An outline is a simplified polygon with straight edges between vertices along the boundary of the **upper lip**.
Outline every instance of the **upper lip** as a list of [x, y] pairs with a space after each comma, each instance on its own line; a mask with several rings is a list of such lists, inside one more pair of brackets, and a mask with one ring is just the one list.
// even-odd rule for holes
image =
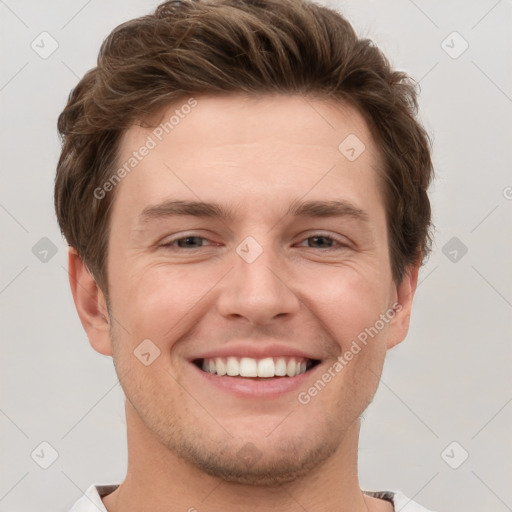
[[241, 343], [231, 344], [204, 352], [192, 358], [192, 360], [217, 358], [226, 357], [239, 357], [237, 358], [247, 357], [255, 359], [263, 359], [269, 357], [289, 357], [302, 358], [314, 360], [319, 360], [320, 358], [313, 354], [286, 345], [274, 343], [272, 344], [263, 344], [262, 342], [254, 341], [250, 343]]

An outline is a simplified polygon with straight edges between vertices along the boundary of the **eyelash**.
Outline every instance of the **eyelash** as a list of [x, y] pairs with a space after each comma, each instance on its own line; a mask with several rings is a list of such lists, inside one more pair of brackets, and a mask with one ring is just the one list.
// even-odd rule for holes
[[[334, 250], [347, 248], [349, 246], [347, 244], [342, 242], [336, 238], [322, 233], [315, 233], [304, 239], [303, 241], [308, 240], [314, 238], [321, 238], [332, 241], [338, 244], [339, 246], [338, 248], [334, 247], [330, 247], [322, 249], [319, 249], [325, 252]], [[160, 246], [171, 249], [188, 249], [185, 247], [179, 247], [173, 246], [174, 243], [185, 240], [191, 238], [199, 239], [204, 240], [208, 240], [204, 237], [193, 235], [189, 235], [183, 237], [177, 238], [166, 243]], [[189, 248], [191, 251], [202, 248], [204, 246]], [[315, 247], [307, 247], [313, 249]]]

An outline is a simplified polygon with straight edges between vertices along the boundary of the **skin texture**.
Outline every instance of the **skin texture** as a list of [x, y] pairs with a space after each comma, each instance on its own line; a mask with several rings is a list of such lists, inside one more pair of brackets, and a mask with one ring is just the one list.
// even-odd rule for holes
[[[191, 510], [306, 511], [392, 511], [390, 503], [362, 495], [357, 477], [357, 449], [361, 415], [375, 395], [387, 350], [403, 340], [407, 333], [418, 268], [412, 267], [399, 285], [392, 280], [384, 204], [376, 168], [380, 159], [366, 123], [357, 111], [341, 104], [295, 96], [265, 96], [260, 98], [198, 96], [195, 108], [179, 122], [117, 186], [112, 210], [108, 260], [109, 304], [73, 248], [69, 255], [70, 281], [77, 310], [94, 350], [112, 356], [126, 397], [129, 462], [127, 476], [120, 488], [103, 500], [109, 512]], [[205, 352], [242, 344], [264, 347], [272, 343], [302, 351], [322, 362], [306, 375], [300, 389], [269, 398], [240, 397], [210, 385], [191, 361]], [[358, 334], [374, 324], [396, 302], [402, 308], [306, 406], [297, 400], [298, 391], [307, 391], [347, 351]], [[140, 219], [145, 208], [169, 200], [212, 201], [235, 210], [233, 219], [181, 216]], [[291, 202], [311, 200], [343, 200], [366, 212], [367, 222], [352, 217], [298, 218], [286, 214]], [[118, 163], [125, 162], [151, 135], [154, 128], [132, 126], [123, 137]], [[350, 133], [365, 143], [365, 152], [351, 162], [337, 148]], [[146, 338], [159, 348], [161, 354], [147, 367], [133, 353]], [[264, 251], [250, 264], [235, 249], [250, 235]], [[256, 455], [249, 463], [238, 452], [244, 447]], [[179, 105], [172, 105], [162, 118], [168, 119]], [[201, 238], [180, 242], [174, 240], [193, 236]]]

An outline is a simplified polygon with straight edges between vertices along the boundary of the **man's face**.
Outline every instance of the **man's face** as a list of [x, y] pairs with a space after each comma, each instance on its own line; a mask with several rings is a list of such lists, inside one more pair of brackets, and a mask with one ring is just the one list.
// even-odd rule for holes
[[[344, 438], [374, 396], [388, 343], [398, 321], [378, 322], [380, 328], [340, 370], [336, 359], [346, 353], [361, 333], [375, 325], [397, 300], [397, 285], [392, 281], [383, 197], [376, 170], [379, 158], [365, 122], [355, 110], [331, 103], [280, 96], [248, 99], [236, 96], [217, 98], [198, 96], [196, 105], [167, 133], [137, 126], [129, 129], [122, 140], [119, 167], [151, 139], [156, 143], [117, 187], [111, 218], [108, 270], [112, 348], [117, 371], [128, 401], [144, 426], [162, 445], [207, 472], [237, 482], [285, 481], [310, 469], [337, 452]], [[172, 214], [172, 201], [212, 203], [233, 215], [225, 217]], [[312, 201], [343, 203], [337, 214], [323, 216], [319, 207], [306, 209], [301, 216], [288, 212]], [[367, 148], [354, 160], [362, 146], [337, 149], [341, 142], [353, 133]], [[174, 105], [161, 118], [166, 122], [181, 105]], [[250, 376], [259, 371], [267, 378]]]

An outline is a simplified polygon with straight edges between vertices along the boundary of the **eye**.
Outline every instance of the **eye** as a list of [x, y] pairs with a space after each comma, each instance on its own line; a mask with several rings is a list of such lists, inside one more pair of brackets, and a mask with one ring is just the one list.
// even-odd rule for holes
[[[342, 242], [342, 241], [330, 236], [321, 233], [319, 234], [315, 234], [309, 237], [304, 240], [306, 242], [312, 240], [314, 245], [308, 244], [308, 248], [318, 248], [328, 250], [334, 250], [338, 248], [344, 248], [348, 245]], [[333, 247], [334, 244], [336, 244], [340, 247]], [[318, 245], [323, 246], [325, 247], [318, 247]], [[325, 246], [327, 243], [327, 247]]]
[[[348, 247], [348, 245], [341, 240], [322, 233], [318, 233], [306, 238], [302, 243], [306, 242], [308, 243], [307, 248], [313, 248], [322, 249], [325, 251], [340, 249]], [[193, 235], [189, 235], [171, 240], [161, 245], [161, 247], [172, 249], [198, 249], [205, 246], [218, 244], [210, 242], [207, 238]]]
[[207, 241], [207, 239], [203, 237], [197, 236], [191, 236], [193, 235], [175, 239], [161, 245], [162, 247], [175, 248], [179, 249], [184, 248], [194, 249], [199, 248], [204, 245], [198, 241]]

